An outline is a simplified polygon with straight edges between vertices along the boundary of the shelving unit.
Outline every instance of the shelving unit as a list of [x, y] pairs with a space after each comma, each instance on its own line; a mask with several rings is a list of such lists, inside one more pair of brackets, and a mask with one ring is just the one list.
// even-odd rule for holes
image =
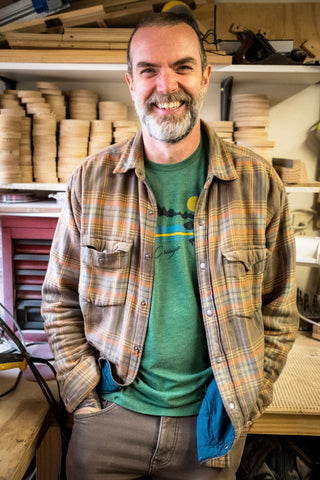
[[[320, 88], [320, 67], [309, 65], [290, 66], [213, 64], [210, 87], [207, 93], [202, 113], [203, 118], [209, 121], [220, 120], [220, 84], [228, 75], [233, 77], [233, 94], [244, 93], [264, 93], [270, 97], [270, 120], [269, 137], [276, 142], [277, 149], [275, 156], [289, 158], [299, 158], [307, 164], [309, 182], [305, 184], [287, 186], [286, 189], [289, 194], [289, 200], [297, 203], [296, 209], [301, 207], [301, 197], [304, 206], [312, 204], [316, 194], [320, 193], [320, 183], [312, 180], [318, 178], [319, 143], [313, 139], [310, 147], [310, 131], [319, 120]], [[58, 63], [49, 63], [45, 57], [43, 63], [3, 61], [0, 54], [0, 78], [15, 82], [18, 89], [34, 89], [37, 80], [57, 82], [62, 90], [67, 93], [73, 89], [80, 88], [95, 89], [102, 100], [123, 100], [129, 107], [129, 118], [136, 118], [128, 88], [125, 81], [126, 63], [89, 63], [65, 62], [62, 51]], [[18, 223], [25, 217], [38, 217], [39, 226], [43, 226], [46, 218], [57, 217], [60, 207], [53, 201], [45, 201], [41, 204], [13, 205], [0, 204], [0, 215], [9, 220], [10, 215], [15, 216]], [[64, 192], [66, 184], [16, 183], [7, 185], [0, 185], [0, 191], [30, 191], [45, 196], [50, 192]], [[317, 265], [302, 263], [302, 269], [306, 266], [318, 272]], [[0, 93], [5, 84], [0, 79]]]
[[[23, 63], [11, 62], [0, 62], [0, 77], [17, 83], [18, 88], [35, 88], [35, 82], [40, 80], [58, 82], [61, 88], [66, 91], [79, 87], [96, 89], [103, 99], [124, 100], [129, 106], [129, 117], [136, 116], [125, 80], [126, 64], [122, 63], [65, 63], [62, 50], [60, 63], [39, 63], [27, 62]], [[220, 119], [220, 83], [228, 76], [233, 76], [233, 91], [239, 93], [246, 91], [262, 91], [267, 94], [271, 93], [273, 106], [294, 97], [303, 90], [313, 86], [320, 87], [320, 67], [311, 65], [240, 65], [212, 64], [211, 85], [207, 94], [203, 110], [203, 119], [216, 120]], [[320, 185], [312, 183], [306, 185], [292, 186], [287, 187], [287, 192], [305, 192], [314, 193], [320, 191]], [[64, 185], [57, 184], [49, 185], [32, 183], [32, 189], [36, 191], [63, 191]], [[23, 184], [14, 184], [8, 186], [0, 185], [2, 190], [13, 189], [22, 190], [28, 188]], [[310, 178], [315, 178], [312, 170]], [[279, 130], [275, 128], [275, 135]]]

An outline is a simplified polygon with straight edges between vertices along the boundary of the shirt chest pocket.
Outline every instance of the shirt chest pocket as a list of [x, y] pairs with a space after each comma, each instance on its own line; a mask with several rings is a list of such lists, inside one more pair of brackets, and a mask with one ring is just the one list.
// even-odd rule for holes
[[120, 305], [124, 303], [127, 295], [131, 258], [132, 243], [117, 241], [105, 241], [102, 243], [94, 239], [85, 242], [81, 249], [81, 261], [79, 287], [79, 295], [87, 302], [100, 306], [105, 306]]
[[253, 248], [246, 250], [235, 250], [223, 251], [223, 264], [229, 299], [230, 303], [235, 311], [238, 315], [251, 316], [253, 311], [261, 307], [261, 301], [263, 278], [267, 263], [268, 251], [266, 248]]

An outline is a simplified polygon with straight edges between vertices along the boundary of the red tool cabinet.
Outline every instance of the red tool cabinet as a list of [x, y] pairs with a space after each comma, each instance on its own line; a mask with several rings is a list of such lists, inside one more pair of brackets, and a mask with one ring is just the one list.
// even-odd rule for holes
[[[31, 340], [45, 339], [42, 320], [40, 312], [41, 298], [41, 289], [49, 258], [51, 243], [57, 223], [57, 218], [52, 218], [17, 216], [1, 216], [2, 249], [3, 265], [3, 295], [4, 305], [14, 316], [23, 332], [25, 337]], [[6, 316], [6, 320], [10, 326], [14, 328], [12, 320]]]

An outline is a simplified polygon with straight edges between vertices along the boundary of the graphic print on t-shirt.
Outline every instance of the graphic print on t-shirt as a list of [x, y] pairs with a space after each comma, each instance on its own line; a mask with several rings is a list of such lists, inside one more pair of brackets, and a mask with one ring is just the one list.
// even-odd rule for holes
[[[194, 242], [194, 233], [193, 229], [194, 223], [194, 213], [198, 197], [196, 196], [191, 196], [188, 200], [186, 206], [186, 211], [176, 211], [172, 208], [167, 209], [165, 206], [162, 207], [158, 205], [158, 225], [156, 231], [156, 242], [155, 259], [164, 254], [172, 256], [180, 249], [180, 245], [178, 245], [174, 248], [169, 248], [169, 250], [164, 250], [163, 244], [159, 245], [159, 240], [175, 242], [183, 239], [180, 237], [186, 237], [193, 246]], [[175, 222], [172, 225], [169, 219], [171, 219]], [[161, 219], [161, 217], [165, 217], [168, 219], [166, 223], [165, 218]]]

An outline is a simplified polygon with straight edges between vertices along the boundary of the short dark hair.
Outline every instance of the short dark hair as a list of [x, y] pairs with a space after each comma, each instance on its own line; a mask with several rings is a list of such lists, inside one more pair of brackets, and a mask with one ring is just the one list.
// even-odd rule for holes
[[132, 33], [128, 43], [127, 54], [127, 64], [128, 72], [132, 77], [132, 66], [131, 55], [130, 55], [132, 39], [137, 31], [138, 30], [145, 27], [156, 26], [174, 26], [182, 24], [186, 24], [190, 26], [195, 32], [199, 41], [201, 64], [202, 73], [203, 73], [207, 64], [207, 59], [206, 54], [203, 43], [201, 33], [197, 24], [194, 18], [190, 15], [184, 14], [180, 14], [169, 12], [162, 12], [160, 13], [154, 13], [150, 14], [143, 18], [139, 22]]

